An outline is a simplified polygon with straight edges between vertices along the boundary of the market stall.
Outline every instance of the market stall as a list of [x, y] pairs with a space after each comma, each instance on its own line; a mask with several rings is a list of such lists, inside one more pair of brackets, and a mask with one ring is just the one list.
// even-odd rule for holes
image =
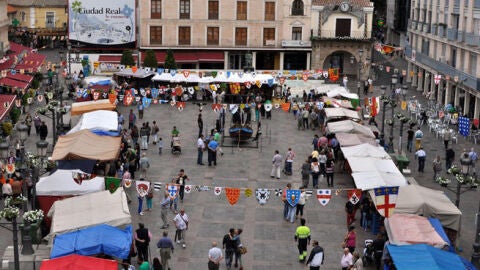
[[43, 261], [40, 267], [40, 270], [100, 270], [118, 270], [118, 263], [114, 260], [109, 260], [92, 257], [87, 256], [83, 256], [75, 254], [62, 257]]
[[81, 117], [78, 122], [67, 134], [71, 134], [77, 132], [81, 130], [89, 130], [95, 134], [100, 135], [115, 136], [119, 136], [118, 123], [118, 116], [117, 112], [113, 111], [102, 110], [92, 111], [93, 112], [84, 113]]
[[73, 103], [71, 108], [71, 112], [70, 112], [72, 116], [76, 115], [80, 115], [84, 113], [99, 110], [111, 110], [109, 111], [115, 110], [116, 106], [114, 103], [110, 102], [110, 100], [108, 99], [101, 99], [99, 100], [88, 101], [82, 102], [77, 102]]

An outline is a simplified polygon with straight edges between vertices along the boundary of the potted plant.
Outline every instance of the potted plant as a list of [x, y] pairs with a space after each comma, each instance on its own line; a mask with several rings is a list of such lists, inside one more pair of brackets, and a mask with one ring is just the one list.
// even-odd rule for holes
[[436, 182], [439, 184], [443, 187], [447, 187], [450, 182], [451, 184], [451, 181], [445, 177], [442, 177], [440, 176], [436, 178]]
[[27, 222], [31, 224], [35, 223], [43, 219], [44, 218], [44, 214], [42, 210], [38, 209], [39, 210], [34, 210], [28, 211], [23, 214], [23, 218], [24, 222]]
[[19, 214], [19, 209], [16, 207], [11, 206], [7, 206], [2, 210], [0, 212], [0, 217], [5, 219], [10, 222], [17, 218]]

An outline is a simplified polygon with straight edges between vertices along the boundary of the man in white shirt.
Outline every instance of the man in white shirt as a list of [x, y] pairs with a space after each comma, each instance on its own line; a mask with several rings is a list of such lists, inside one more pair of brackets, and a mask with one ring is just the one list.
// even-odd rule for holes
[[198, 138], [197, 143], [197, 149], [198, 153], [197, 160], [197, 165], [204, 165], [203, 162], [203, 152], [205, 151], [205, 147], [204, 136], [202, 133]]
[[218, 270], [220, 265], [220, 262], [223, 258], [222, 251], [221, 249], [217, 247], [217, 243], [218, 242], [214, 241], [212, 243], [212, 248], [209, 250], [208, 255], [209, 260], [208, 265], [208, 269], [211, 270]]
[[314, 240], [312, 244], [313, 248], [307, 261], [306, 264], [310, 266], [310, 270], [319, 270], [321, 265], [324, 263], [324, 248], [320, 247], [317, 240]]
[[341, 264], [342, 270], [348, 270], [353, 264], [353, 257], [348, 248], [344, 248], [344, 253], [341, 259]]
[[178, 237], [177, 244], [183, 243], [182, 244], [182, 248], [186, 248], [185, 238], [186, 232], [188, 228], [188, 216], [185, 212], [184, 208], [182, 208], [178, 214], [177, 214], [173, 220], [174, 223], [177, 230]]
[[421, 148], [415, 153], [415, 157], [418, 158], [418, 172], [424, 172], [424, 169], [426, 157], [426, 153], [423, 149], [423, 147], [419, 147]]
[[272, 159], [272, 165], [271, 178], [275, 178], [280, 179], [280, 170], [282, 162], [282, 156], [280, 155], [278, 150], [276, 150], [274, 155]]

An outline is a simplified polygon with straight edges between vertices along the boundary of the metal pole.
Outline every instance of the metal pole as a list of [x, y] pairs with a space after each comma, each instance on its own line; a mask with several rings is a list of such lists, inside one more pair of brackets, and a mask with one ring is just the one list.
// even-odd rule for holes
[[394, 134], [393, 136], [394, 120], [394, 108], [395, 108], [394, 104], [390, 103], [391, 109], [391, 120], [392, 122], [390, 128], [389, 144], [388, 147], [389, 153], [394, 153], [394, 146], [393, 142]]
[[473, 250], [474, 250], [471, 258], [471, 262], [478, 270], [480, 267], [480, 199], [479, 201], [479, 208], [477, 213], [476, 214], [476, 228], [475, 241], [473, 244]]
[[402, 139], [403, 129], [404, 123], [405, 122], [401, 121], [400, 126], [399, 141], [399, 154], [403, 153], [402, 152]]
[[13, 229], [12, 228], [13, 236], [14, 255], [14, 269], [16, 270], [20, 270], [19, 259], [18, 239], [18, 235], [17, 222], [15, 217], [12, 221], [12, 225]]
[[385, 132], [384, 134], [385, 124], [385, 117], [386, 103], [387, 102], [383, 101], [382, 119], [382, 123], [381, 134], [381, 142], [383, 147], [384, 143], [384, 138]]
[[53, 133], [53, 145], [57, 144], [56, 143], [57, 138], [55, 137], [57, 137], [56, 126], [56, 108], [52, 108], [54, 109], [52, 112], [52, 117]]
[[461, 186], [461, 183], [458, 181], [457, 180], [456, 196], [455, 204], [458, 209], [460, 204]]

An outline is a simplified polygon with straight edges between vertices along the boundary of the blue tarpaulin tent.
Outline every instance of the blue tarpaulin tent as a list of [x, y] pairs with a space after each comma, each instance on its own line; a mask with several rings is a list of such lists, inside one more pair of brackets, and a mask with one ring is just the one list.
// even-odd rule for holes
[[415, 245], [402, 245], [404, 246], [388, 245], [387, 247], [391, 257], [395, 265], [397, 270], [415, 270], [419, 269], [426, 270], [453, 270], [451, 269], [459, 270], [466, 269], [460, 258], [457, 254], [446, 251], [424, 244], [417, 244]]
[[104, 224], [95, 226], [68, 233], [57, 235], [54, 240], [51, 255], [51, 259], [71, 254], [87, 255], [106, 254], [118, 258], [127, 259], [129, 254], [132, 241], [132, 226], [128, 225], [124, 230]]

